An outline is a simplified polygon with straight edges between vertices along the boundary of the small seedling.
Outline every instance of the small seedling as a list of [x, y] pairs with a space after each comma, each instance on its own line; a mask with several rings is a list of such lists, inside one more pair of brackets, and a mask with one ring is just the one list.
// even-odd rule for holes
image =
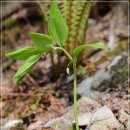
[[[76, 125], [76, 130], [79, 130], [78, 120], [77, 101], [77, 72], [76, 65], [78, 56], [82, 50], [89, 47], [96, 48], [105, 49], [109, 49], [104, 45], [99, 43], [93, 44], [84, 44], [77, 47], [73, 50], [73, 52], [72, 56], [70, 55], [64, 47], [64, 44], [68, 36], [68, 27], [55, 1], [51, 1], [51, 5], [50, 14], [48, 22], [48, 29], [49, 35], [32, 32], [30, 32], [30, 35], [34, 44], [34, 47], [26, 47], [10, 53], [7, 53], [6, 56], [13, 59], [19, 60], [23, 60], [25, 61], [24, 63], [18, 70], [13, 78], [17, 83], [21, 81], [24, 76], [28, 73], [41, 57], [47, 52], [53, 50], [59, 50], [64, 52], [71, 62], [68, 64], [73, 64], [74, 80], [74, 86], [73, 90], [74, 94], [74, 114]], [[67, 69], [67, 73], [69, 73], [69, 65], [68, 65]]]

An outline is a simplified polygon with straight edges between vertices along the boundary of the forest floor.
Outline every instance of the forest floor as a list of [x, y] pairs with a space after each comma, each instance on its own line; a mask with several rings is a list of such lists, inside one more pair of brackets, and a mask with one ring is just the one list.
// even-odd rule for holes
[[[39, 125], [44, 124], [51, 120], [55, 119], [64, 115], [71, 110], [73, 103], [73, 85], [71, 81], [70, 82], [66, 81], [72, 76], [65, 74], [61, 75], [57, 81], [51, 81], [51, 62], [48, 53], [36, 66], [30, 74], [29, 73], [19, 85], [15, 84], [12, 78], [21, 62], [13, 61], [3, 57], [3, 73], [2, 77], [1, 98], [1, 126], [3, 126], [8, 122], [12, 120], [17, 120], [22, 119], [24, 128], [22, 130], [36, 130]], [[130, 113], [129, 108], [129, 101], [130, 97], [129, 82], [125, 82], [119, 87], [111, 86], [111, 88], [107, 88], [103, 91], [95, 91], [94, 94], [89, 97], [90, 98], [97, 102], [101, 105], [105, 106], [105, 105], [109, 107], [113, 113], [116, 119], [123, 125], [122, 130], [128, 130], [128, 122], [126, 122], [127, 118]], [[19, 48], [27, 45], [32, 42], [28, 35], [28, 31], [37, 30], [42, 32], [43, 27], [42, 25], [42, 21], [39, 21], [33, 25], [29, 22], [21, 26], [16, 26], [12, 28], [8, 29], [4, 29], [3, 34], [3, 53], [4, 53], [13, 49]], [[111, 30], [109, 26], [111, 17], [111, 12], [106, 15], [107, 16], [103, 19], [105, 22], [100, 21], [94, 24], [90, 19], [90, 25], [87, 30], [86, 39], [90, 41], [98, 38], [104, 40], [108, 42], [110, 40], [107, 36]], [[97, 66], [94, 62], [93, 64], [90, 59], [88, 59], [78, 68], [78, 72], [79, 84], [86, 78], [85, 76], [87, 73], [87, 77], [89, 77], [91, 73], [96, 73], [98, 69], [102, 70], [107, 67], [111, 62], [108, 60]], [[104, 55], [102, 51], [99, 53], [93, 55], [97, 57]], [[50, 130], [53, 128], [45, 128], [43, 126], [42, 130]], [[87, 68], [90, 72], [84, 73], [84, 72]], [[19, 128], [13, 128], [13, 130], [20, 130]], [[17, 12], [15, 16], [19, 15]], [[119, 33], [122, 30], [118, 30]], [[125, 41], [128, 37], [126, 36]], [[94, 36], [93, 31], [95, 34]]]

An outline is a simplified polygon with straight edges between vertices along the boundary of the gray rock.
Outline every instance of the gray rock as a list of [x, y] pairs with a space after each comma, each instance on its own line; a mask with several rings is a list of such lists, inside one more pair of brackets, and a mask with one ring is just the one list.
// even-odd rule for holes
[[128, 55], [127, 53], [123, 53], [123, 54], [118, 56], [114, 58], [112, 62], [108, 67], [108, 71], [110, 71], [111, 75], [111, 79], [112, 79], [111, 81], [113, 85], [121, 87], [119, 86], [122, 86], [128, 79], [128, 72], [129, 74], [128, 68], [129, 64], [128, 66]]
[[90, 96], [90, 93], [93, 91], [91, 89], [93, 81], [93, 77], [90, 77], [84, 80], [78, 85], [77, 92], [79, 95], [86, 96]]
[[90, 97], [92, 92], [94, 92], [94, 90], [102, 91], [106, 90], [106, 89], [114, 86], [118, 86], [118, 87], [120, 86], [127, 81], [128, 77], [128, 63], [127, 65], [128, 55], [126, 53], [122, 53], [124, 54], [117, 56], [113, 59], [111, 63], [107, 68], [108, 69], [104, 69], [97, 71], [95, 75], [87, 78], [81, 82], [78, 86], [77, 91], [78, 94], [82, 96], [86, 96]]
[[44, 127], [46, 128], [47, 127], [55, 128], [57, 130], [70, 130], [71, 129], [71, 125], [72, 125], [70, 120], [63, 117], [59, 117], [61, 118], [54, 119], [46, 124], [45, 125]]
[[22, 128], [23, 126], [23, 121], [21, 120], [14, 120], [7, 122], [3, 127], [2, 125], [1, 130], [11, 130], [16, 127], [20, 125]]
[[[118, 120], [115, 117], [110, 109], [106, 106], [100, 106], [96, 101], [91, 99], [87, 97], [82, 97], [79, 101], [78, 99], [78, 104], [77, 102], [79, 116], [78, 121], [79, 119], [79, 124], [80, 128], [83, 128], [85, 125], [85, 129], [87, 126], [87, 129], [85, 130], [109, 130], [110, 126], [112, 128], [117, 128], [119, 124]], [[55, 130], [71, 130], [73, 125], [74, 126], [75, 126], [74, 119], [73, 107], [71, 107], [70, 111], [61, 117], [51, 120], [44, 125], [43, 128], [46, 127], [44, 128], [48, 127], [55, 128]]]
[[97, 90], [99, 90], [103, 91], [105, 89], [103, 88], [108, 88], [110, 86], [111, 82], [111, 76], [109, 72], [104, 70], [102, 70], [98, 71], [94, 76], [89, 77], [81, 82], [78, 87], [77, 89], [77, 93], [82, 96], [86, 96], [90, 97], [92, 92], [97, 89], [98, 85], [99, 86], [101, 87]]
[[[71, 130], [72, 128], [72, 122], [74, 119], [73, 106], [72, 106], [69, 112], [68, 112], [64, 115], [61, 117], [51, 120], [44, 125], [43, 127], [46, 127], [44, 128], [49, 127], [54, 128], [55, 125], [55, 129], [58, 130]], [[77, 107], [78, 106], [79, 115], [90, 112], [91, 111], [93, 110], [91, 109], [95, 109], [99, 107], [99, 105], [96, 101], [86, 97], [82, 97], [79, 101], [78, 99]]]
[[111, 76], [110, 72], [103, 69], [103, 70], [98, 71], [93, 77], [93, 81], [91, 87], [92, 89], [97, 90], [98, 87], [98, 90], [102, 91], [109, 87], [111, 84]]
[[[80, 116], [79, 117], [78, 119], [79, 123], [79, 127], [83, 128], [82, 127], [82, 126], [85, 127], [86, 125], [87, 130], [107, 130], [111, 129], [109, 128], [114, 129], [119, 127], [119, 122], [115, 117], [111, 110], [106, 106], [101, 106], [103, 107], [96, 108], [98, 109], [94, 111], [96, 112], [89, 112], [84, 114]], [[73, 126], [75, 126], [75, 121], [73, 121]]]

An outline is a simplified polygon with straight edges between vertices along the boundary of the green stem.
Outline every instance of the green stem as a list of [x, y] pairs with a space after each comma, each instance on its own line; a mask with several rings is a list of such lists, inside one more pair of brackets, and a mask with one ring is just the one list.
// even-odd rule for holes
[[73, 63], [74, 79], [74, 88], [73, 92], [74, 96], [74, 114], [76, 127], [76, 130], [79, 130], [78, 115], [77, 106], [77, 73], [76, 62]]
[[70, 55], [64, 48], [60, 47], [52, 47], [57, 50], [62, 50], [67, 56], [70, 60], [71, 61], [73, 61], [73, 59]]
[[76, 67], [77, 59], [73, 60], [73, 59], [69, 53], [63, 48], [59, 47], [52, 47], [57, 50], [60, 50], [64, 51], [64, 52], [73, 64], [74, 78], [74, 87], [73, 91], [74, 97], [74, 113], [76, 128], [76, 130], [79, 130], [78, 116], [77, 105], [77, 68]]

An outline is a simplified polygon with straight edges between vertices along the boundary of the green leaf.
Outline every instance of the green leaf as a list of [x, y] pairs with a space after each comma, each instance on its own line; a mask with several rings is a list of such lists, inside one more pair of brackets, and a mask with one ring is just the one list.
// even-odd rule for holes
[[87, 44], [81, 45], [75, 48], [73, 52], [73, 55], [74, 59], [77, 59], [78, 56], [81, 51], [86, 48], [89, 47], [100, 49], [108, 49], [108, 47], [100, 43], [95, 43], [97, 44]]
[[25, 60], [31, 56], [34, 55], [41, 53], [41, 51], [38, 51], [36, 48], [32, 47], [25, 47], [23, 48], [18, 50], [5, 54], [5, 56], [6, 56], [13, 59], [20, 60]]
[[33, 41], [36, 48], [41, 51], [46, 51], [51, 50], [51, 45], [53, 41], [53, 40], [49, 35], [43, 34], [32, 32], [30, 32], [30, 35]]
[[55, 41], [59, 46], [63, 46], [64, 43], [68, 36], [68, 27], [58, 7], [55, 1], [52, 1], [51, 3], [51, 7], [50, 14], [48, 22], [48, 31], [51, 36], [52, 36]]
[[41, 54], [34, 55], [28, 58], [25, 62], [18, 70], [15, 75], [13, 79], [18, 83], [21, 79], [22, 81], [22, 79], [32, 68], [35, 64], [40, 58], [42, 56], [42, 52]]

